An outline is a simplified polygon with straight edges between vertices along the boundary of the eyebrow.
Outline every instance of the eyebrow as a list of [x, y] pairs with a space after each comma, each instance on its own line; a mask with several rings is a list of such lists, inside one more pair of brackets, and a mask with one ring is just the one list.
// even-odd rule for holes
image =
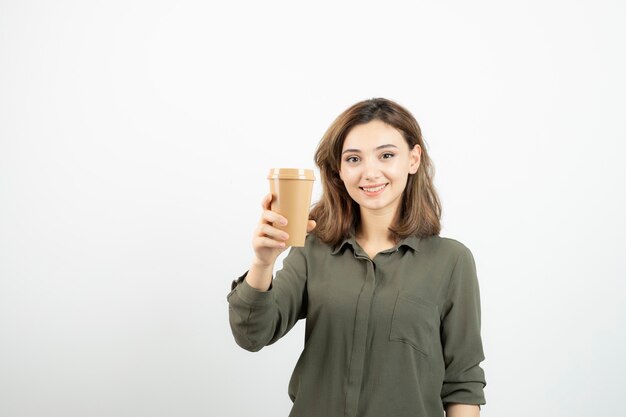
[[[392, 144], [384, 144], [386, 145], [381, 145], [375, 148], [375, 150], [377, 150], [385, 148], [397, 148], [398, 147]], [[358, 153], [362, 152], [358, 149], [347, 149], [342, 152], [342, 155], [348, 152], [353, 152]]]

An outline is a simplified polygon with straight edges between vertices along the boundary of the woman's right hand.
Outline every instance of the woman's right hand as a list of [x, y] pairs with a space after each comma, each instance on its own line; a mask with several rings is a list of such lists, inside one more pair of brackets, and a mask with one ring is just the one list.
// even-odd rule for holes
[[[256, 258], [255, 261], [260, 266], [268, 267], [273, 265], [280, 254], [287, 249], [285, 242], [289, 237], [286, 232], [273, 226], [273, 223], [286, 225], [287, 219], [276, 212], [271, 211], [272, 194], [268, 193], [262, 200], [262, 204], [263, 212], [258, 226], [255, 230], [252, 243]], [[307, 226], [307, 232], [310, 232], [315, 226], [315, 220], [309, 220]], [[282, 221], [286, 223], [279, 223]]]

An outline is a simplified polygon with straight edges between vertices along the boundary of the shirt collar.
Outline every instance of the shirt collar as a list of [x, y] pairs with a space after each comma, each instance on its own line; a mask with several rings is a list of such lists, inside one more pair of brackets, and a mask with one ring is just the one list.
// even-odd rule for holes
[[[412, 235], [400, 240], [394, 247], [383, 252], [394, 251], [402, 246], [407, 246], [415, 251], [419, 251], [418, 247], [421, 240], [421, 238], [415, 235]], [[344, 246], [348, 244], [352, 246], [353, 250], [355, 250], [360, 247], [356, 241], [355, 237], [354, 232], [351, 232], [349, 236], [343, 239], [339, 244], [335, 246], [331, 254], [335, 255], [341, 251]]]

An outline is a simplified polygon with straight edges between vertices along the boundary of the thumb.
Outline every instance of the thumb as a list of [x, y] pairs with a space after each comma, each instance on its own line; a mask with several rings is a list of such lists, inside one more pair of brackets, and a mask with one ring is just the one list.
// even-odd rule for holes
[[314, 229], [316, 226], [316, 221], [314, 220], [308, 220], [307, 227], [307, 233]]

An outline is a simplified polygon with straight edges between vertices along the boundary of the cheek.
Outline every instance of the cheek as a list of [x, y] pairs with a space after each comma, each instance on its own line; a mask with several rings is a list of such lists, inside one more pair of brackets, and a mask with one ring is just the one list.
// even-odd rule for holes
[[353, 181], [354, 177], [354, 173], [351, 173], [349, 170], [343, 169], [344, 170], [340, 171], [340, 177], [345, 184], [349, 184]]
[[393, 168], [392, 175], [396, 178], [403, 178], [407, 175], [409, 174], [410, 170], [409, 162], [407, 160], [405, 165], [403, 161], [403, 163], [401, 164], [396, 164]]

